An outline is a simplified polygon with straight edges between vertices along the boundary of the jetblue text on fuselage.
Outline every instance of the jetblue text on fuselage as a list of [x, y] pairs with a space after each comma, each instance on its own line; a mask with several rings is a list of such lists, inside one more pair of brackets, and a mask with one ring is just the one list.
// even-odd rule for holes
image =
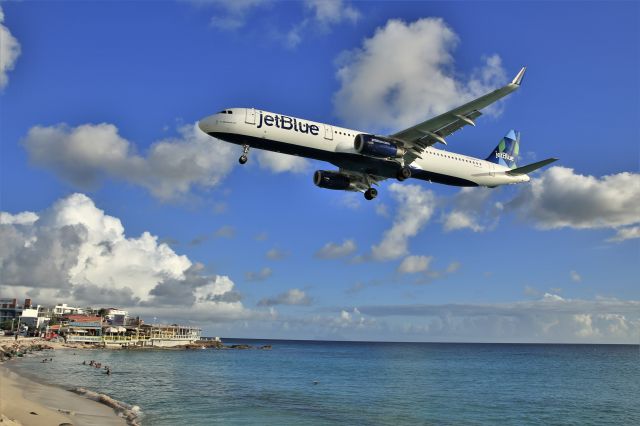
[[310, 133], [313, 135], [319, 135], [319, 127], [314, 124], [309, 124], [305, 122], [296, 120], [297, 119], [283, 115], [276, 115], [264, 114], [260, 112], [257, 128], [260, 128], [264, 126], [274, 126], [286, 130], [293, 130], [302, 133]]

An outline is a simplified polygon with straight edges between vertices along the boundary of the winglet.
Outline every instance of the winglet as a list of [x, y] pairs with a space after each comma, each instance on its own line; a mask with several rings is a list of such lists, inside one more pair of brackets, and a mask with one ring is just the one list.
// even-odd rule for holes
[[517, 85], [519, 86], [520, 85], [523, 78], [524, 74], [526, 70], [526, 66], [524, 67], [522, 67], [518, 74], [515, 77], [512, 81], [511, 84]]

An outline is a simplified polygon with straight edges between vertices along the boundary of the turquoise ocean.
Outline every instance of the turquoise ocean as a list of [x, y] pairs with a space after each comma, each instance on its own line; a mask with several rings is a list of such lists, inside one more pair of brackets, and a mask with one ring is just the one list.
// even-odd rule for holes
[[[141, 407], [143, 425], [273, 424], [278, 425], [482, 425], [506, 424], [640, 425], [640, 349], [638, 345], [461, 344], [341, 342], [224, 339], [226, 344], [272, 345], [273, 350], [151, 350], [147, 351], [103, 350], [67, 350], [49, 351], [46, 356], [54, 358], [52, 363], [41, 363], [41, 355], [11, 363], [11, 368], [38, 381], [66, 388], [81, 386]], [[81, 364], [92, 359], [112, 367], [113, 375]]]

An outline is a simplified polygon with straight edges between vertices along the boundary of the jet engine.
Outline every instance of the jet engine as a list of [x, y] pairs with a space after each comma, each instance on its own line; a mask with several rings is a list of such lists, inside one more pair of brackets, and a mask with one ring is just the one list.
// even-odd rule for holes
[[405, 153], [405, 149], [392, 142], [370, 134], [359, 134], [355, 136], [354, 147], [357, 152], [361, 154], [381, 158], [399, 158], [403, 157]]
[[352, 182], [350, 176], [343, 174], [339, 172], [318, 170], [314, 174], [314, 184], [321, 188], [337, 190], [349, 190], [353, 188], [355, 182]]

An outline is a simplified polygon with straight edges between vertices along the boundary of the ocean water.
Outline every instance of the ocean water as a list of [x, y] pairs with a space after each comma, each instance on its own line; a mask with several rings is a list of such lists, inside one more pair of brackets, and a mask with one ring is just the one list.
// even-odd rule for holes
[[[38, 356], [11, 363], [11, 368], [35, 379], [67, 388], [81, 386], [141, 407], [143, 425], [271, 424], [276, 425], [440, 425], [549, 424], [640, 425], [640, 348], [636, 345], [453, 344], [287, 341], [257, 341], [225, 339], [225, 343], [272, 344], [273, 350], [159, 350], [147, 351], [61, 350], [50, 352], [54, 362], [43, 364]], [[81, 364], [92, 359], [112, 367], [113, 374], [109, 377], [101, 371]]]

